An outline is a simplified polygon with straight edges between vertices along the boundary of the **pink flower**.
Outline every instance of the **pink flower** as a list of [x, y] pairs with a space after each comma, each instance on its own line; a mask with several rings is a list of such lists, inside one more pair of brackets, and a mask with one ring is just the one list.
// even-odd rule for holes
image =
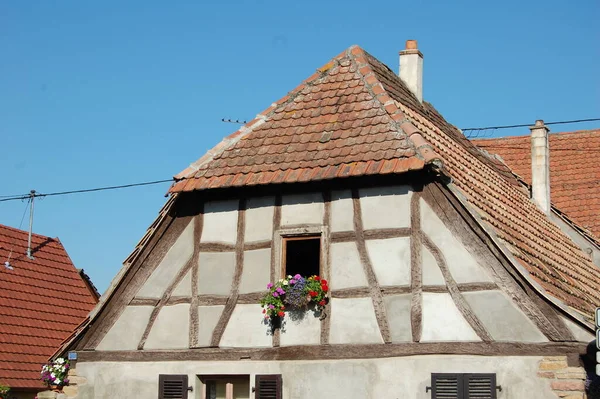
[[267, 285], [267, 289], [271, 289], [273, 286], [273, 284], [272, 283], [268, 283]]
[[273, 297], [278, 297], [279, 296], [278, 292], [273, 292], [272, 296], [273, 294]]
[[297, 280], [301, 278], [301, 275], [297, 274], [294, 276], [294, 280], [295, 279]]

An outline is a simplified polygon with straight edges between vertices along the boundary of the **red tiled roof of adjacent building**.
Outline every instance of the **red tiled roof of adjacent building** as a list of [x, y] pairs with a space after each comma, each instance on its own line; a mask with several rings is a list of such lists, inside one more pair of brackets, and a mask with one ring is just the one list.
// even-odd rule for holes
[[433, 165], [452, 178], [451, 188], [465, 205], [476, 212], [482, 224], [512, 257], [513, 264], [541, 293], [578, 314], [590, 319], [596, 306], [600, 305], [600, 276], [590, 257], [569, 239], [529, 198], [525, 189], [502, 162], [487, 156], [444, 119], [430, 104], [419, 102], [393, 71], [357, 46], [353, 46], [336, 57], [298, 87], [218, 145], [176, 177], [177, 182], [171, 188], [171, 193], [235, 186], [299, 182], [373, 174], [401, 173]]
[[[600, 167], [594, 167], [590, 165], [590, 159], [600, 156], [600, 129], [581, 131], [549, 134], [550, 162], [551, 197], [552, 203], [580, 226], [590, 231], [596, 238], [600, 238]], [[476, 145], [491, 153], [499, 155], [506, 164], [529, 184], [531, 184], [531, 146], [530, 135], [498, 138], [472, 140]]]
[[[33, 260], [26, 256], [28, 232], [5, 226], [0, 224], [0, 382], [15, 388], [39, 388], [43, 386], [39, 379], [41, 368], [60, 345], [85, 318], [99, 300], [94, 287], [88, 284], [73, 264], [60, 241], [56, 239], [36, 234], [32, 234], [32, 250]], [[3, 265], [10, 258], [11, 271]]]

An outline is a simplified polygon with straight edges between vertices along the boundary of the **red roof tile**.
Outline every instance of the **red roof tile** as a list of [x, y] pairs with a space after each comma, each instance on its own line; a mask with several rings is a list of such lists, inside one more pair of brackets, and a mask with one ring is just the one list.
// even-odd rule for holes
[[[543, 293], [589, 319], [600, 302], [600, 276], [589, 256], [581, 251], [529, 198], [527, 192], [504, 163], [485, 154], [449, 123], [428, 103], [420, 103], [393, 71], [358, 47], [354, 46], [338, 56], [288, 95], [217, 146], [177, 176], [178, 181], [170, 188], [172, 193], [219, 187], [330, 179], [339, 177], [387, 173], [402, 173], [431, 164], [443, 169], [452, 179], [450, 187], [464, 204], [478, 214], [484, 226], [513, 258], [514, 266]], [[312, 174], [304, 173], [306, 169], [315, 170]]]
[[[600, 238], [600, 167], [590, 167], [590, 159], [600, 156], [600, 129], [583, 131], [549, 134], [550, 158], [551, 199], [554, 205], [580, 226], [590, 231], [596, 238]], [[529, 184], [531, 184], [531, 150], [530, 135], [488, 139], [472, 140], [476, 145], [491, 153], [499, 155], [506, 164]]]
[[[400, 125], [404, 121], [404, 117], [379, 82], [363, 50], [356, 46], [344, 52], [321, 68], [312, 76], [282, 99], [230, 136], [177, 176], [181, 181], [172, 187], [171, 192], [190, 191], [208, 188], [263, 184], [273, 177], [272, 182], [289, 183], [377, 173], [373, 168], [385, 166], [386, 173], [398, 173], [419, 169], [436, 158], [434, 153], [418, 147], [422, 144], [418, 139], [418, 132], [412, 131], [405, 132]], [[390, 168], [390, 164], [382, 162], [369, 166], [365, 164], [370, 161], [395, 161], [401, 159], [409, 160]], [[285, 175], [277, 174], [285, 170]]]
[[[7, 384], [14, 388], [39, 388], [43, 386], [39, 378], [41, 367], [61, 344], [82, 321], [97, 303], [97, 297], [82, 278], [70, 259], [59, 240], [35, 234], [32, 236], [33, 261], [26, 256], [28, 232], [0, 225], [0, 331], [0, 382]], [[3, 265], [11, 252], [10, 264], [14, 270], [7, 270]]]

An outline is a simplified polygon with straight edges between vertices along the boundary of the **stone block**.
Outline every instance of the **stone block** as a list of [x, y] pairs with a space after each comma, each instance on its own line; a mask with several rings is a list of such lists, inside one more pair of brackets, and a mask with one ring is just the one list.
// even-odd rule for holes
[[584, 388], [584, 381], [580, 380], [556, 380], [551, 383], [551, 388], [555, 390], [566, 391], [579, 391], [583, 392]]
[[555, 378], [555, 373], [551, 371], [541, 371], [537, 373], [538, 376], [542, 378], [553, 379]]
[[56, 399], [57, 397], [57, 393], [53, 391], [48, 390], [46, 391], [40, 392], [37, 394], [37, 398], [40, 399]]
[[556, 361], [549, 361], [543, 360], [540, 364], [539, 370], [541, 371], [556, 370], [567, 368], [567, 363], [565, 358], [564, 360]]
[[579, 367], [567, 367], [566, 369], [562, 370], [556, 371], [555, 376], [559, 379], [576, 379], [585, 380], [586, 376], [586, 374], [583, 368]]

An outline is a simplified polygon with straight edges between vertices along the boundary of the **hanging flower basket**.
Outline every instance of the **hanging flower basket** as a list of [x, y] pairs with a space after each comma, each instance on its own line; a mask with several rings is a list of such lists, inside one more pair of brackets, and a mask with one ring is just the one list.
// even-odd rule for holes
[[50, 362], [42, 367], [41, 376], [41, 380], [46, 383], [49, 389], [58, 392], [62, 392], [62, 387], [69, 385], [69, 381], [67, 377], [70, 365], [69, 366], [69, 361], [63, 358], [59, 358], [51, 362]]
[[327, 281], [317, 276], [304, 277], [298, 274], [294, 276], [288, 275], [287, 278], [282, 279], [275, 283], [271, 283], [267, 284], [268, 291], [260, 301], [265, 319], [275, 328], [279, 326], [282, 318], [285, 317], [285, 312], [289, 310], [306, 310], [309, 305], [314, 305], [317, 312], [321, 312], [328, 302], [328, 292], [329, 290]]

